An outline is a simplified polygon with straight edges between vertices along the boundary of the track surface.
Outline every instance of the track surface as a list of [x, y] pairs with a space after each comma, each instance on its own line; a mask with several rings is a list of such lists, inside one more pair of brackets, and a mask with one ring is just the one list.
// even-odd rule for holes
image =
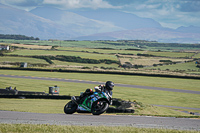
[[63, 114], [50, 114], [32, 113], [24, 112], [4, 111], [0, 111], [0, 123], [22, 124], [40, 124], [61, 125], [69, 125], [90, 126], [101, 126], [99, 125], [108, 126], [130, 126], [135, 127], [156, 128], [165, 128], [169, 129], [190, 130], [199, 130], [200, 132], [200, 119], [179, 118], [167, 117], [154, 117], [136, 116], [114, 115], [106, 115], [94, 116], [90, 114], [86, 114], [82, 115], [78, 114], [69, 115]]
[[[93, 84], [97, 84], [95, 85], [101, 84], [105, 84], [104, 82], [90, 81], [80, 80], [68, 79], [56, 78], [40, 77], [25, 76], [9, 75], [0, 74], [0, 77], [18, 78], [34, 79], [41, 80], [59, 81], [66, 82], [82, 83]], [[200, 94], [200, 91], [198, 91], [185, 90], [177, 89], [165, 88], [157, 87], [143, 86], [135, 85], [119, 84], [115, 84], [115, 86], [124, 87], [138, 88], [143, 89], [158, 90], [166, 91], [175, 92], [187, 93], [196, 94]]]

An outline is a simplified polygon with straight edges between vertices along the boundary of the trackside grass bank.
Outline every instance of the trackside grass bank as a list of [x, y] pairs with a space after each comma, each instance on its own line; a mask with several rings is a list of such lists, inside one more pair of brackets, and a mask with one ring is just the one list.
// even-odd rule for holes
[[[64, 110], [63, 112], [64, 106], [69, 100], [60, 100], [42, 99], [7, 99], [1, 98], [0, 101], [0, 106], [1, 104], [0, 110], [18, 111], [23, 112], [41, 113], [64, 114]], [[193, 117], [198, 118], [200, 117], [188, 114], [181, 112], [173, 110], [175, 109], [170, 109], [162, 107], [158, 107], [147, 105], [144, 104], [144, 107], [142, 107], [135, 109], [135, 113], [131, 114], [124, 114], [124, 115], [149, 115], [153, 116], [178, 117], [184, 117], [188, 118]], [[118, 113], [121, 115], [123, 115], [123, 114], [124, 113]], [[196, 112], [195, 110], [194, 112]]]
[[[34, 72], [26, 71], [0, 70], [0, 74], [15, 75], [28, 76], [41, 77], [45, 77], [52, 78], [51, 81], [47, 80], [40, 80], [24, 78], [14, 78], [0, 77], [0, 88], [3, 88], [11, 86], [14, 87], [21, 91], [29, 91], [44, 92], [48, 93], [48, 87], [51, 86], [58, 85], [60, 88], [60, 95], [73, 95], [77, 96], [87, 88], [93, 88], [97, 84], [76, 83], [57, 81], [53, 80], [55, 78], [70, 79], [74, 79], [106, 82], [104, 81], [112, 80], [114, 83], [129, 84], [147, 86], [169, 88], [178, 89], [199, 91], [200, 84], [199, 80], [189, 79], [163, 78], [155, 77], [115, 75], [105, 74], [96, 74], [70, 73], [48, 72]], [[143, 115], [160, 115], [187, 116], [191, 115], [180, 111], [176, 111], [170, 108], [153, 107], [148, 105], [162, 105], [184, 107], [199, 108], [200, 98], [198, 94], [192, 94], [176, 92], [170, 92], [159, 90], [152, 90], [135, 88], [125, 87], [118, 87], [116, 84], [113, 94], [113, 98], [120, 98], [123, 100], [131, 101], [135, 101], [143, 103], [145, 107], [141, 109], [136, 110], [135, 114]], [[67, 101], [63, 100], [42, 100], [20, 99], [0, 99], [0, 110], [23, 111], [27, 112], [46, 113], [63, 113], [63, 108]], [[59, 109], [54, 112], [50, 112], [54, 109]], [[200, 113], [198, 110], [192, 112]], [[45, 112], [48, 110], [52, 110], [49, 112]], [[190, 112], [192, 110], [186, 110]]]
[[[120, 98], [124, 100], [128, 100], [133, 101], [135, 100], [146, 104], [151, 104], [162, 105], [175, 106], [184, 107], [199, 108], [199, 103], [200, 99], [199, 94], [192, 94], [176, 92], [168, 92], [159, 90], [151, 90], [135, 88], [121, 87], [116, 86], [113, 92], [113, 98]], [[0, 77], [0, 83], [5, 85], [4, 86], [0, 88], [4, 88], [10, 86], [14, 87], [16, 86], [18, 90], [25, 91], [32, 91], [41, 92], [46, 91], [44, 92], [48, 93], [48, 87], [51, 86], [58, 85], [60, 88], [60, 95], [69, 95], [73, 96], [73, 95], [77, 96], [88, 88], [93, 88], [96, 84], [75, 83], [67, 82], [56, 81], [40, 80], [13, 78], [8, 78]]]
[[48, 125], [49, 124], [41, 125], [23, 124], [0, 124], [0, 132], [3, 133], [33, 133], [31, 132], [38, 133], [42, 132], [49, 133], [54, 133], [52, 132], [61, 133], [95, 133], [118, 133], [170, 133], [199, 133], [199, 131], [178, 130], [167, 129], [163, 129], [145, 128], [125, 127], [118, 127], [96, 126], [66, 126]]
[[[191, 79], [170, 78], [160, 77], [137, 76], [131, 75], [125, 75], [105, 74], [99, 74], [83, 73], [59, 72], [53, 72], [33, 71], [13, 70], [0, 70], [0, 74], [14, 75], [25, 76], [45, 77], [55, 78], [70, 79], [86, 80], [104, 82], [110, 80], [111, 80], [115, 83], [127, 84], [134, 85], [150, 86], [155, 87], [160, 87], [167, 88], [178, 89], [189, 90], [200, 91], [200, 87], [199, 89], [200, 84], [199, 80]], [[37, 88], [34, 86], [38, 84], [33, 85], [31, 88]], [[0, 87], [4, 87], [2, 85], [0, 83]]]

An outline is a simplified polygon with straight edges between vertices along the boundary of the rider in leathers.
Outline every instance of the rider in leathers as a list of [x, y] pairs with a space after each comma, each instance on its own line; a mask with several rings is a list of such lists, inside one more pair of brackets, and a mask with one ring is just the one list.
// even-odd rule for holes
[[[104, 92], [108, 94], [108, 96], [109, 94], [112, 99], [112, 91], [114, 87], [114, 83], [112, 81], [108, 81], [104, 84], [106, 85], [101, 85], [97, 86], [94, 88], [96, 92]], [[78, 102], [81, 102], [84, 97], [88, 96], [93, 94], [93, 90], [91, 89], [86, 89], [86, 91], [80, 95]]]
[[114, 83], [111, 81], [107, 81], [105, 85], [101, 85], [97, 86], [94, 88], [96, 92], [104, 92], [110, 95], [111, 98], [112, 96], [112, 91], [114, 87]]

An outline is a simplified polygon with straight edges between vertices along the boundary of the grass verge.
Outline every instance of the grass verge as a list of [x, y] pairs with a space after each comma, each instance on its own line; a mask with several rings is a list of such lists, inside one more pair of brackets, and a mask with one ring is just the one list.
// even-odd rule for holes
[[101, 132], [108, 133], [142, 133], [170, 133], [199, 133], [199, 131], [177, 130], [168, 129], [164, 129], [146, 128], [126, 127], [122, 127], [118, 126], [117, 127], [99, 126], [67, 126], [42, 124], [43, 125], [21, 124], [0, 124], [0, 132], [3, 133], [7, 133], [7, 132], [11, 133], [15, 132], [24, 133], [30, 133], [34, 132], [36, 133], [41, 132], [50, 133], [54, 132], [59, 133], [64, 133], [62, 132], [69, 133], [95, 133], [103, 133]]
[[[173, 110], [169, 108], [153, 107], [148, 105], [154, 104], [161, 105], [175, 106], [184, 107], [199, 108], [200, 98], [198, 94], [192, 94], [173, 92], [150, 90], [134, 88], [122, 87], [118, 87], [116, 86], [113, 92], [113, 98], [120, 98], [124, 100], [137, 101], [142, 102], [146, 107], [142, 109], [138, 109], [137, 114], [152, 115], [165, 115], [184, 116], [189, 114], [184, 113]], [[17, 71], [4, 71], [0, 70], [0, 73], [14, 75], [34, 76], [39, 77], [45, 77], [73, 79], [79, 79], [95, 81], [105, 81], [110, 79], [117, 83], [132, 84], [131, 81], [137, 81], [146, 85], [152, 85], [156, 86], [161, 84], [165, 84], [167, 89], [172, 84], [176, 82], [181, 84], [179, 86], [185, 85], [190, 87], [197, 85], [199, 88], [199, 81], [197, 80], [178, 79], [162, 78], [151, 77], [129, 76], [114, 75], [98, 74], [91, 74], [69, 73], [42, 72]], [[10, 86], [14, 87], [16, 86], [18, 90], [25, 91], [44, 91], [48, 94], [48, 87], [51, 86], [58, 85], [60, 88], [60, 95], [78, 95], [82, 92], [87, 88], [92, 88], [96, 85], [92, 84], [89, 84], [65, 82], [58, 81], [38, 80], [29, 79], [11, 78], [0, 77], [0, 88], [4, 88]], [[66, 103], [66, 100], [52, 100], [14, 99], [1, 99], [0, 102], [1, 106], [0, 107], [1, 110], [22, 111], [27, 112], [50, 113], [63, 113], [63, 108]], [[169, 80], [171, 84], [167, 83]], [[48, 112], [44, 112], [47, 110]]]
[[[120, 87], [116, 86], [113, 92], [113, 97], [116, 98], [120, 98], [124, 100], [128, 100], [133, 101], [135, 100], [146, 104], [153, 104], [162, 105], [175, 106], [184, 107], [199, 108], [199, 104], [200, 98], [198, 94], [193, 94], [174, 92], [169, 92], [163, 91], [142, 89], [136, 88]], [[46, 91], [44, 92], [48, 93], [48, 87], [51, 86], [58, 85], [60, 88], [60, 95], [79, 95], [81, 91], [82, 92], [86, 90], [88, 88], [92, 88], [96, 85], [94, 84], [75, 83], [69, 82], [54, 81], [42, 80], [24, 79], [16, 78], [8, 78], [0, 77], [0, 88], [4, 88], [10, 86], [14, 87], [16, 86], [18, 90], [25, 91], [37, 91], [41, 92]]]
[[[0, 102], [1, 105], [0, 110], [16, 111], [23, 112], [42, 113], [61, 114], [63, 114], [64, 113], [63, 108], [64, 110], [64, 105], [70, 100], [60, 100], [42, 99], [1, 99]], [[162, 107], [157, 107], [149, 105], [145, 105], [145, 107], [140, 108], [136, 108], [134, 114], [128, 114], [131, 115], [143, 115], [160, 116], [164, 116], [183, 117], [190, 117], [194, 115], [192, 115], [170, 109]], [[118, 113], [121, 114], [123, 113]]]
[[200, 84], [199, 80], [189, 79], [172, 78], [158, 77], [138, 76], [125, 75], [105, 74], [99, 74], [79, 73], [69, 73], [49, 72], [30, 71], [12, 70], [0, 70], [0, 74], [17, 75], [22, 76], [26, 76], [45, 77], [57, 78], [72, 79], [86, 80], [93, 81], [101, 81], [103, 82], [111, 80], [112, 81], [115, 83], [127, 84], [134, 85], [150, 86], [155, 87], [171, 88], [176, 89], [191, 90], [196, 91], [200, 91], [200, 87], [199, 89]]

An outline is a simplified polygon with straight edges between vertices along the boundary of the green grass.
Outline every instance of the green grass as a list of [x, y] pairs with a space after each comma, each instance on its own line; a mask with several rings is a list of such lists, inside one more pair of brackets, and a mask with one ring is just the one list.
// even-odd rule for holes
[[[187, 90], [195, 90], [199, 91], [199, 80], [183, 79], [160, 78], [150, 77], [131, 76], [111, 75], [88, 74], [72, 73], [40, 72], [18, 71], [2, 71], [1, 69], [0, 73], [18, 75], [30, 76], [43, 77], [60, 78], [69, 79], [76, 79], [96, 81], [104, 81], [111, 80], [116, 83], [133, 84], [133, 80], [135, 83], [140, 81], [141, 85], [145, 84], [151, 86], [157, 86], [163, 84], [167, 88], [172, 85], [178, 84], [177, 87], [182, 86], [188, 86]], [[113, 95], [114, 98], [120, 98], [124, 100], [128, 100], [133, 101], [135, 100], [143, 103], [146, 105], [155, 104], [162, 105], [177, 106], [184, 107], [199, 108], [200, 104], [200, 98], [198, 94], [192, 94], [173, 92], [160, 91], [152, 90], [140, 89], [136, 88], [118, 87], [117, 86], [114, 88]], [[92, 88], [96, 85], [94, 84], [73, 83], [67, 82], [56, 81], [36, 80], [30, 79], [8, 78], [0, 77], [0, 88], [4, 88], [10, 86], [14, 87], [16, 86], [18, 90], [31, 91], [40, 91], [40, 92], [44, 91], [48, 94], [48, 87], [51, 86], [58, 85], [60, 88], [60, 95], [78, 95], [86, 89], [88, 88]], [[1, 105], [0, 109], [4, 110], [4, 100], [1, 99]], [[158, 115], [162, 115], [166, 114], [166, 111], [158, 111]], [[58, 105], [63, 107], [64, 103], [62, 105]], [[168, 111], [170, 112], [170, 108]], [[164, 109], [159, 109], [162, 110]], [[175, 114], [177, 113], [172, 113]]]
[[93, 132], [98, 133], [170, 133], [199, 133], [199, 131], [187, 130], [182, 130], [168, 129], [164, 129], [146, 128], [126, 127], [120, 126], [114, 126], [110, 127], [106, 126], [72, 126], [70, 125], [66, 126], [56, 125], [40, 124], [35, 125], [31, 124], [0, 124], [0, 132], [3, 133], [12, 133], [16, 132], [23, 133], [34, 133], [32, 132], [40, 133], [38, 132], [53, 133], [55, 132], [58, 133], [95, 133]]
[[[30, 55], [55, 55], [78, 56], [91, 59], [105, 59], [118, 60], [114, 53], [133, 54], [141, 53], [146, 54], [150, 54], [158, 56], [175, 57], [190, 57], [194, 55], [194, 53], [178, 52], [166, 52], [136, 51], [124, 50], [122, 49], [134, 48], [130, 46], [117, 46], [106, 44], [96, 41], [77, 41], [73, 42], [67, 41], [26, 41], [7, 40], [5, 43], [10, 43], [17, 42], [23, 44], [62, 46], [59, 50], [68, 50], [66, 51], [33, 50], [18, 50], [7, 54]], [[17, 75], [41, 77], [61, 78], [68, 79], [74, 79], [105, 82], [111, 80], [115, 83], [147, 86], [168, 88], [188, 90], [200, 91], [200, 84], [199, 80], [187, 79], [167, 78], [139, 76], [119, 75], [102, 74], [72, 73], [41, 72], [20, 71], [8, 70], [0, 70], [0, 74]], [[146, 107], [141, 110], [136, 111], [137, 114], [164, 115], [168, 115], [183, 116], [187, 114], [168, 108], [156, 107], [149, 106], [152, 104], [188, 107], [199, 108], [200, 98], [198, 94], [192, 94], [150, 90], [134, 88], [119, 87], [115, 86], [113, 98], [121, 98], [124, 100], [138, 101], [143, 103]], [[48, 87], [56, 85], [60, 86], [60, 95], [78, 95], [87, 88], [93, 88], [95, 84], [87, 84], [52, 81], [25, 79], [7, 78], [0, 77], [0, 88], [4, 88], [10, 86], [14, 87], [16, 86], [18, 90], [31, 91], [44, 91], [48, 94]], [[1, 99], [0, 102], [1, 106], [0, 107], [1, 110], [8, 110], [19, 111], [36, 112], [47, 113], [52, 112], [63, 113], [63, 107], [67, 101], [63, 100], [42, 100], [20, 99]], [[156, 69], [160, 68], [162, 70], [168, 69], [173, 70], [199, 70], [193, 63], [189, 63], [172, 65], [155, 67]], [[57, 61], [53, 61], [56, 65], [87, 66], [91, 67], [95, 66], [100, 67], [102, 66], [107, 67], [113, 67], [117, 68], [117, 64], [104, 65], [106, 64], [95, 64], [73, 63]], [[31, 62], [38, 63], [44, 61], [39, 59], [16, 57], [0, 57], [0, 61]], [[115, 48], [115, 50], [95, 49], [93, 48]], [[193, 57], [198, 58], [200, 54], [198, 54]], [[128, 58], [128, 61], [137, 62]], [[104, 53], [106, 54], [97, 54], [94, 52]], [[95, 53], [86, 53], [90, 51]], [[48, 106], [53, 105], [55, 106]]]
[[[9, 54], [26, 55], [30, 56], [37, 55], [58, 55], [75, 56], [79, 56], [83, 58], [95, 59], [99, 60], [100, 59], [109, 59], [113, 60], [118, 61], [117, 57], [113, 54], [112, 55], [108, 54], [99, 54], [82, 52], [68, 51], [59, 51], [39, 50], [29, 50], [21, 49], [23, 50], [18, 50], [11, 53], [7, 53], [9, 56]], [[148, 57], [141, 57], [133, 56], [128, 57], [128, 59], [125, 55], [123, 59], [123, 57], [119, 58], [122, 65], [126, 62], [129, 62], [133, 64], [141, 65], [145, 66], [145, 65], [149, 66], [155, 64], [160, 64], [159, 60], [184, 61], [189, 59], [174, 59], [168, 58]], [[164, 70], [168, 69], [172, 71], [179, 70], [184, 70], [185, 72], [189, 72], [193, 70], [195, 71], [199, 71], [200, 69], [196, 67], [196, 66], [195, 62], [192, 62], [188, 63], [183, 63], [179, 64], [169, 65], [154, 67], [140, 68], [144, 70], [149, 69], [158, 69], [163, 71]], [[76, 66], [80, 66], [89, 67], [92, 69], [94, 66], [99, 68], [104, 67], [110, 67], [120, 70], [122, 70], [122, 68], [120, 69], [117, 64], [96, 64], [78, 63], [66, 62], [54, 60], [53, 61], [57, 66], [53, 66], [59, 68], [64, 68], [67, 66], [58, 66], [60, 65], [70, 65], [72, 69], [77, 69]], [[13, 62], [23, 62], [34, 63], [49, 64], [44, 60], [31, 58], [25, 57], [11, 57], [3, 56], [5, 57], [0, 57], [1, 62], [5, 62], [8, 61], [15, 63]], [[155, 52], [158, 53], [162, 53], [173, 54], [172, 52]], [[79, 48], [71, 48], [71, 50], [82, 50]], [[111, 52], [112, 50], [102, 50], [101, 52], [107, 51]], [[119, 52], [122, 51], [126, 52], [126, 50], [119, 50]], [[140, 51], [133, 51], [133, 53], [138, 52]], [[113, 52], [118, 52], [115, 50], [113, 50]]]
[[[137, 47], [130, 45], [126, 45], [129, 44], [136, 44], [133, 42], [128, 42], [128, 43], [112, 41], [68, 41], [56, 40], [52, 41], [40, 40], [22, 40], [4, 39], [0, 39], [0, 42], [5, 44], [16, 43], [24, 44], [41, 45], [57, 46], [68, 47], [72, 47], [89, 48], [109, 48], [122, 49], [133, 48], [137, 48]], [[188, 47], [152, 47], [144, 46], [146, 47], [142, 49], [148, 50], [152, 50], [154, 51], [159, 50], [168, 51], [177, 50], [175, 51], [184, 50], [198, 50], [198, 48]], [[110, 45], [112, 44], [123, 44], [121, 45]], [[144, 45], [146, 44], [141, 44]], [[151, 43], [150, 41], [149, 43]]]
[[10, 70], [0, 70], [0, 74], [17, 75], [26, 76], [45, 77], [59, 78], [70, 79], [77, 79], [82, 80], [99, 81], [104, 82], [110, 80], [111, 80], [115, 83], [120, 83], [124, 84], [137, 85], [147, 86], [158, 87], [168, 88], [177, 89], [189, 90], [200, 91], [200, 87], [199, 89], [200, 84], [199, 80], [189, 79], [172, 78], [158, 77], [139, 76], [123, 75], [102, 74], [98, 74], [80, 73], [69, 73], [49, 72], [45, 72], [33, 71], [35, 72], [30, 71]]
[[[144, 105], [144, 107], [136, 109], [133, 109], [136, 111], [133, 113], [117, 113], [117, 115], [133, 115], [148, 116], [153, 116], [168, 117], [184, 118], [200, 118], [200, 116], [192, 115], [188, 113], [182, 112], [181, 111], [188, 111], [186, 110], [181, 110], [180, 112], [180, 108], [178, 111], [178, 109], [170, 108], [160, 107], [149, 105]], [[200, 112], [197, 110], [189, 110], [189, 112]]]
[[170, 65], [166, 65], [154, 67], [142, 68], [145, 69], [157, 69], [164, 70], [168, 69], [172, 71], [178, 71], [179, 70], [188, 71], [186, 72], [191, 71], [200, 71], [200, 68], [196, 67], [196, 66], [195, 62], [188, 62], [186, 63], [174, 64]]
[[199, 53], [197, 54], [192, 58], [200, 58], [200, 53]]
[[77, 51], [92, 52], [104, 53], [109, 54], [134, 54], [136, 55], [138, 53], [143, 53], [143, 51], [126, 50], [120, 49], [115, 50], [117, 49], [109, 49], [111, 50], [107, 49], [100, 49], [86, 48], [72, 47], [57, 47], [59, 48], [55, 48], [59, 50], [64, 50]]
[[64, 108], [65, 104], [70, 100], [62, 100], [44, 99], [4, 99], [2, 97], [0, 101], [1, 105], [0, 109], [2, 110], [17, 111], [24, 112], [41, 113], [59, 114], [64, 114]]
[[[47, 45], [52, 46], [58, 46], [56, 51], [48, 50], [30, 50], [26, 49], [16, 50], [16, 51], [9, 53], [5, 53], [8, 54], [13, 54], [26, 56], [41, 55], [49, 55], [53, 56], [57, 55], [74, 56], [78, 56], [82, 58], [95, 59], [97, 60], [102, 59], [108, 59], [118, 61], [118, 60], [122, 61], [119, 63], [124, 64], [125, 62], [129, 62], [135, 65], [139, 65], [148, 66], [155, 64], [160, 64], [159, 60], [162, 60], [166, 58], [166, 60], [168, 60], [177, 61], [181, 59], [173, 59], [179, 57], [183, 58], [182, 61], [187, 60], [189, 60], [186, 58], [194, 56], [195, 58], [199, 58], [199, 53], [195, 55], [195, 52], [190, 53], [188, 52], [164, 52], [146, 51], [142, 51], [124, 50], [130, 48], [132, 48], [127, 45], [118, 45], [120, 46], [111, 45], [110, 43], [114, 44], [121, 43], [123, 42], [97, 41], [47, 41], [19, 40], [5, 40], [4, 44], [5, 43], [9, 43], [31, 44], [37, 46]], [[122, 67], [120, 70], [117, 64], [113, 64], [109, 65], [105, 64], [94, 64], [74, 63], [57, 61], [53, 61], [55, 64], [54, 67], [61, 68], [65, 69], [66, 66], [59, 66], [60, 65], [70, 65], [71, 70], [72, 69], [77, 69], [76, 65], [79, 66], [89, 67], [92, 69], [95, 65], [99, 68], [104, 67], [109, 67], [113, 69], [118, 69], [118, 71], [122, 70]], [[184, 64], [175, 65], [171, 66], [169, 65], [161, 67], [151, 68], [150, 69], [158, 69], [163, 72], [166, 73], [164, 70], [169, 69], [173, 71], [176, 70], [183, 70], [186, 74], [191, 71], [189, 70], [193, 70], [197, 71], [194, 73], [190, 73], [193, 75], [198, 74], [197, 72], [199, 69], [194, 65], [189, 65], [182, 63]], [[165, 58], [160, 57], [156, 58], [150, 57], [136, 56], [139, 53], [146, 54], [151, 54], [157, 56], [165, 56]], [[127, 55], [120, 55], [120, 56], [119, 60], [115, 54], [119, 54], [134, 54], [135, 56]], [[27, 62], [27, 59], [17, 58], [16, 57], [16, 61], [20, 61]], [[13, 60], [6, 57], [1, 57], [1, 59], [6, 61]], [[111, 49], [94, 49], [96, 48], [113, 48]], [[145, 69], [149, 69], [150, 68], [144, 68], [143, 71], [149, 72], [149, 71]], [[136, 71], [136, 69], [129, 69], [132, 73], [132, 71]], [[172, 74], [183, 74], [178, 71], [178, 72]], [[32, 62], [32, 59], [30, 59], [29, 62]], [[38, 62], [35, 60], [33, 60], [33, 62]], [[102, 54], [97, 54], [99, 53], [104, 53]]]
[[[103, 63], [97, 64], [92, 64], [82, 63], [68, 62], [61, 61], [55, 60], [51, 60], [53, 61], [55, 65], [59, 65], [55, 67], [61, 68], [64, 67], [68, 67], [66, 66], [70, 67], [71, 66], [74, 70], [77, 66], [77, 68], [80, 68], [80, 66], [93, 68], [94, 67], [99, 67], [97, 68], [106, 67], [104, 68], [109, 67], [118, 68], [119, 70], [118, 66], [120, 65], [116, 64], [107, 64]], [[59, 66], [60, 65], [65, 65], [63, 66]]]
[[[116, 98], [121, 98], [125, 100], [129, 100], [133, 101], [136, 100], [147, 104], [151, 104], [166, 105], [173, 106], [190, 107], [199, 108], [200, 98], [198, 94], [194, 94], [180, 93], [162, 91], [150, 90], [133, 88], [119, 87], [116, 86], [113, 92], [113, 97]], [[26, 91], [38, 91], [43, 92], [44, 90], [47, 94], [48, 92], [48, 87], [51, 86], [58, 85], [60, 88], [60, 94], [63, 95], [78, 95], [86, 89], [88, 88], [92, 88], [96, 85], [92, 84], [88, 84], [76, 83], [76, 84], [68, 82], [49, 81], [41, 80], [22, 79], [10, 78], [4, 78], [0, 77], [1, 83], [1, 88], [4, 88], [10, 86], [15, 87], [19, 90]]]
[[14, 88], [15, 86], [18, 90], [25, 91], [35, 91], [44, 92], [48, 93], [49, 87], [49, 86], [53, 86], [58, 85], [60, 88], [60, 94], [63, 95], [79, 95], [81, 91], [82, 92], [84, 91], [88, 88], [92, 88], [96, 85], [87, 84], [83, 84], [77, 83], [76, 84], [68, 82], [54, 81], [36, 80], [29, 79], [11, 78], [4, 78], [0, 77], [0, 88], [5, 88], [11, 86]]
[[[174, 59], [170, 58], [154, 57], [145, 57], [131, 56], [133, 57], [120, 58], [121, 63], [124, 64], [126, 62], [130, 62], [132, 64], [142, 65], [145, 66], [153, 66], [153, 64], [165, 64], [162, 62], [159, 61], [161, 60], [169, 60], [173, 62], [181, 62], [188, 61], [188, 59]], [[146, 68], [148, 69], [150, 67]]]
[[0, 62], [13, 62], [11, 63], [20, 62], [35, 63], [44, 64], [48, 64], [45, 60], [33, 58], [23, 57], [0, 57]]
[[194, 55], [195, 53], [181, 52], [155, 52], [149, 51], [145, 53], [148, 54], [158, 56], [172, 57], [190, 57]]
[[135, 88], [116, 87], [113, 93], [114, 93], [113, 96], [117, 98], [121, 98], [127, 100], [134, 101], [134, 100], [147, 104], [168, 105], [171, 106], [187, 107], [190, 107], [199, 108], [200, 104], [199, 105], [200, 101], [199, 94], [193, 94], [169, 92], [152, 90], [139, 89]]
[[2, 99], [2, 97], [0, 101], [1, 105], [0, 110], [18, 111], [23, 112], [43, 113], [61, 114], [65, 113], [64, 112], [63, 110], [65, 105], [68, 101], [69, 100], [60, 100], [42, 99]]
[[58, 51], [42, 50], [27, 50], [23, 49], [21, 50], [17, 50], [11, 53], [7, 53], [9, 56], [9, 54], [22, 55], [30, 56], [37, 55], [53, 55], [51, 56], [58, 55], [73, 56], [79, 57], [78, 56], [82, 58], [95, 59], [104, 59], [117, 60], [117, 57], [114, 55], [108, 55], [100, 54], [90, 53], [80, 52], [64, 51]]
[[[117, 46], [108, 44], [106, 43], [102, 43], [99, 41], [59, 41], [61, 40], [56, 41], [52, 41], [38, 40], [37, 41], [33, 40], [20, 40], [4, 39], [0, 39], [0, 43], [1, 42], [5, 44], [16, 43], [24, 44], [41, 45], [57, 46], [66, 47], [71, 47], [88, 48], [109, 48], [122, 49], [133, 48], [133, 46], [121, 45]], [[105, 40], [104, 42], [106, 42]]]
[[183, 51], [181, 50], [188, 51], [194, 51], [198, 50], [198, 48], [188, 47], [146, 47], [146, 50], [153, 51], [159, 51], [157, 50], [166, 51], [170, 51], [168, 52], [177, 51]]
[[[5, 99], [1, 98], [0, 103], [1, 105], [0, 110], [18, 111], [23, 112], [42, 113], [58, 114], [62, 114], [65, 112], [63, 111], [65, 104], [70, 100], [62, 100], [44, 99]], [[144, 107], [137, 109], [135, 109], [135, 113], [129, 115], [145, 115], [160, 116], [164, 116], [183, 117], [192, 117], [193, 115], [188, 114], [170, 109], [171, 108], [158, 107], [150, 105], [144, 104]], [[195, 112], [199, 112], [197, 111], [192, 111]], [[120, 112], [119, 114], [121, 114]]]

